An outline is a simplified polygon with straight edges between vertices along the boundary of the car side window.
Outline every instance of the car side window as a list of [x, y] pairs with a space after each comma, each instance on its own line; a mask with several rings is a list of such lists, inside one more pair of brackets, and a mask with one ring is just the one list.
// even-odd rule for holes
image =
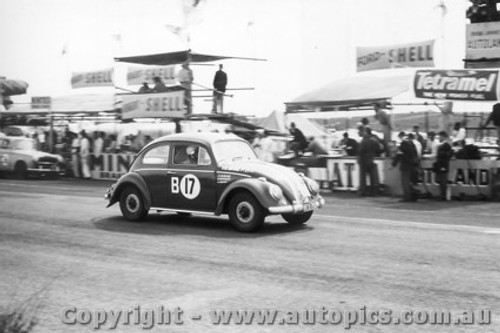
[[152, 148], [144, 154], [142, 160], [142, 164], [149, 165], [161, 165], [166, 166], [168, 161], [169, 153], [170, 149], [170, 145], [161, 145]]
[[173, 163], [181, 165], [199, 165], [204, 166], [211, 165], [211, 161], [210, 156], [207, 150], [200, 146], [193, 144], [179, 144], [174, 147], [174, 156]]

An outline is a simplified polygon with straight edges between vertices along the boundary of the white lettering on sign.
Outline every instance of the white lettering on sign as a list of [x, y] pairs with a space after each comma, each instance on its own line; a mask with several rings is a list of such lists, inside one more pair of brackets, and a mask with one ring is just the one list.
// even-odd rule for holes
[[179, 192], [188, 199], [193, 199], [197, 197], [200, 193], [201, 189], [200, 181], [195, 175], [191, 174], [187, 174], [182, 177], [179, 182], [179, 177], [171, 177], [171, 192], [174, 194], [178, 194]]
[[422, 72], [417, 72], [417, 89], [436, 90], [446, 90], [469, 91], [491, 91], [495, 82], [497, 75], [493, 73], [489, 74], [488, 78], [466, 77], [444, 77], [439, 74], [433, 75], [432, 73], [420, 71]]

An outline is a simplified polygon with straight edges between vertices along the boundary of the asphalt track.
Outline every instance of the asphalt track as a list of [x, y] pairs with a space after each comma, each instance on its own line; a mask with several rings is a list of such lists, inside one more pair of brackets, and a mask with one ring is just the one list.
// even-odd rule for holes
[[[35, 332], [94, 332], [91, 326], [62, 324], [61, 312], [64, 308], [117, 310], [138, 307], [149, 309], [162, 305], [167, 309], [181, 308], [186, 316], [183, 325], [158, 325], [147, 331], [173, 332], [346, 332], [342, 325], [234, 325], [213, 325], [208, 316], [210, 310], [274, 309], [284, 311], [324, 308], [344, 310], [366, 308], [375, 310], [390, 309], [394, 311], [431, 309], [457, 311], [491, 309], [492, 325], [353, 325], [350, 332], [498, 332], [500, 328], [500, 204], [489, 202], [440, 202], [428, 200], [415, 203], [399, 203], [394, 197], [361, 198], [349, 193], [326, 193], [326, 207], [316, 213], [306, 226], [292, 227], [279, 217], [270, 217], [260, 232], [253, 234], [238, 233], [231, 228], [226, 217], [182, 217], [175, 214], [153, 212], [144, 223], [124, 222], [117, 205], [106, 209], [103, 194], [110, 182], [75, 180], [25, 180], [0, 179], [0, 307], [13, 307], [34, 294], [40, 310]], [[138, 332], [144, 331], [139, 325], [120, 325], [113, 331]], [[201, 315], [201, 319], [191, 320], [191, 314]]]

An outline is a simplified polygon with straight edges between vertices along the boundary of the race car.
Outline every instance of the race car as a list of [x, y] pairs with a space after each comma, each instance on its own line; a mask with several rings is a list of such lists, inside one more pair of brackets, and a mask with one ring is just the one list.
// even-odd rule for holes
[[36, 150], [36, 143], [34, 139], [16, 136], [14, 137], [4, 136], [0, 138], [0, 172], [5, 173], [14, 173], [19, 179], [24, 179], [31, 175], [58, 177], [64, 175], [65, 171], [65, 163], [62, 156]]
[[304, 224], [311, 218], [314, 210], [324, 205], [324, 200], [319, 193], [319, 186], [315, 181], [283, 166], [258, 160], [255, 152], [249, 142], [231, 134], [201, 133], [182, 133], [167, 136], [157, 139], [142, 149], [130, 166], [129, 171], [107, 190], [105, 197], [109, 202], [108, 207], [118, 202], [123, 216], [128, 220], [136, 221], [145, 219], [150, 210], [162, 211], [167, 210], [184, 214], [201, 213], [208, 213], [216, 215], [228, 214], [230, 222], [240, 232], [255, 232], [264, 222], [266, 216], [280, 214], [289, 224]]

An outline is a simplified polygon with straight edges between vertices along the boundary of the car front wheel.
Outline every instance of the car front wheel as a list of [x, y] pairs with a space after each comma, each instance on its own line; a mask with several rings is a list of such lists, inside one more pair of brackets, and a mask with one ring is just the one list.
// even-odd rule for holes
[[237, 193], [230, 201], [229, 206], [229, 215], [230, 221], [234, 228], [243, 232], [253, 232], [260, 228], [264, 222], [265, 217], [265, 213], [264, 209], [256, 199], [254, 196], [246, 192]]
[[142, 196], [140, 192], [136, 188], [132, 186], [127, 186], [122, 192], [120, 198], [120, 207], [122, 214], [127, 220], [134, 221], [140, 221], [146, 218], [148, 212], [145, 208], [144, 201]]
[[292, 225], [298, 225], [306, 223], [311, 217], [314, 211], [310, 211], [308, 212], [297, 214], [282, 214], [282, 216], [285, 220], [287, 222]]

